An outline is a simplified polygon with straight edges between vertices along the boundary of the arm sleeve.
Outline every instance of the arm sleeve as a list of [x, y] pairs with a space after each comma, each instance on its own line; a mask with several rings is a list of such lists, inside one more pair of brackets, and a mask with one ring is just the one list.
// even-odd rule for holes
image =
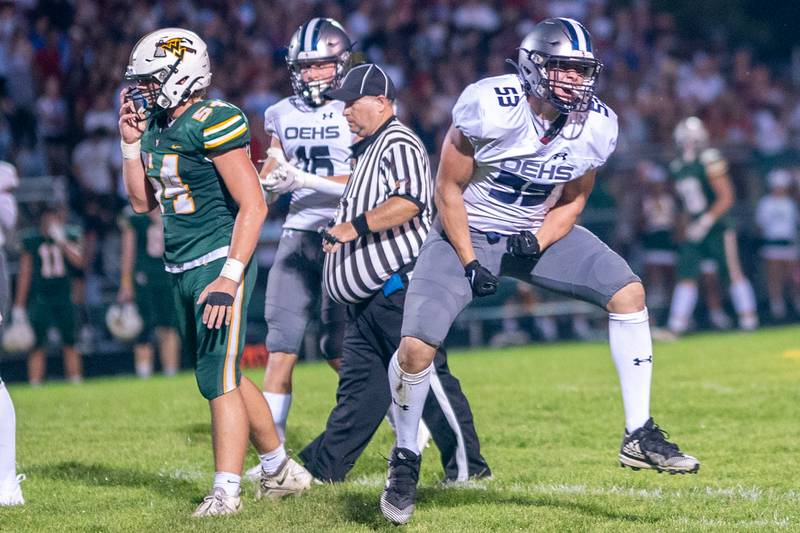
[[385, 186], [390, 192], [389, 196], [397, 196], [407, 199], [417, 205], [421, 212], [430, 201], [431, 191], [430, 172], [426, 154], [413, 144], [403, 142], [399, 142], [390, 146], [382, 159], [382, 174]]
[[474, 83], [466, 87], [458, 99], [452, 111], [452, 123], [460, 132], [468, 138], [473, 145], [479, 142], [483, 139], [483, 114], [480, 101], [478, 88]]

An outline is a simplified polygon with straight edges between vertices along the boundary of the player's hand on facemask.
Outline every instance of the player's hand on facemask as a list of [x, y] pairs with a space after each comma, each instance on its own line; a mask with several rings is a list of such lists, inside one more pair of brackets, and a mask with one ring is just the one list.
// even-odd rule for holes
[[468, 280], [472, 289], [473, 295], [476, 297], [488, 296], [493, 294], [497, 291], [499, 279], [483, 266], [476, 260], [474, 260], [464, 267], [465, 271], [465, 276]]
[[47, 229], [47, 233], [50, 238], [58, 244], [63, 244], [66, 240], [66, 231], [63, 225], [55, 223], [50, 225]]

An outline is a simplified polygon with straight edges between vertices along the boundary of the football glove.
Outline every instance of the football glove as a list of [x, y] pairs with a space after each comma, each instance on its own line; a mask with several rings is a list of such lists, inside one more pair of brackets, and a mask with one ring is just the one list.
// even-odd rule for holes
[[465, 271], [465, 276], [469, 282], [474, 296], [479, 297], [488, 296], [493, 294], [497, 291], [499, 279], [495, 276], [486, 268], [481, 265], [478, 260], [474, 260], [464, 267]]
[[282, 150], [278, 148], [272, 147], [267, 150], [267, 156], [277, 161], [277, 166], [266, 177], [263, 183], [265, 190], [279, 194], [290, 192], [305, 186], [304, 172], [297, 168], [287, 161]]
[[685, 233], [687, 241], [694, 243], [698, 243], [704, 239], [710, 230], [714, 223], [713, 217], [707, 213], [702, 216], [697, 220], [688, 225]]
[[523, 232], [509, 236], [507, 240], [507, 252], [517, 257], [528, 259], [539, 259], [541, 254], [539, 244], [536, 235], [528, 230]]

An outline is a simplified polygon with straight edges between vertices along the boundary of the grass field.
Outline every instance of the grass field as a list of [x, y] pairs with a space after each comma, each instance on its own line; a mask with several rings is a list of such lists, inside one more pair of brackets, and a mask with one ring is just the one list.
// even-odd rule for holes
[[[606, 344], [569, 344], [452, 353], [451, 365], [471, 400], [486, 457], [493, 469], [496, 479], [466, 488], [441, 488], [438, 453], [433, 446], [425, 454], [418, 507], [407, 531], [661, 531], [800, 530], [800, 463], [797, 446], [800, 441], [800, 327], [765, 330], [750, 334], [698, 335], [670, 344], [657, 344], [652, 413], [683, 448], [703, 461], [697, 476], [672, 476], [619, 468], [616, 458], [622, 431], [622, 409], [616, 377]], [[397, 530], [386, 523], [377, 508], [391, 437], [384, 425], [344, 485], [317, 487], [304, 497], [277, 503], [254, 502], [248, 485], [242, 514], [222, 519], [192, 520], [188, 516], [210, 486], [212, 470], [208, 409], [188, 372], [176, 378], [141, 381], [129, 378], [91, 380], [80, 387], [52, 384], [39, 389], [9, 386], [18, 413], [18, 469], [29, 477], [23, 485], [26, 506], [0, 509], [0, 531], [346, 531]], [[334, 400], [335, 375], [320, 363], [297, 368], [288, 446], [297, 451], [320, 431]], [[250, 376], [260, 382], [260, 371], [250, 371]]]

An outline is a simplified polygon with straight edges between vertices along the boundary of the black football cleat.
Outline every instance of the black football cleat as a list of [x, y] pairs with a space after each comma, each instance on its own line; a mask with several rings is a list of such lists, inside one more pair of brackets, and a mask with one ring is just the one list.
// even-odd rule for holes
[[622, 467], [628, 467], [634, 470], [645, 469], [651, 469], [672, 474], [697, 473], [700, 467], [700, 463], [695, 457], [682, 453], [677, 445], [667, 440], [668, 434], [654, 423], [653, 419], [649, 418], [645, 425], [629, 434], [626, 430], [622, 443], [619, 458]]
[[394, 448], [389, 464], [389, 472], [385, 488], [380, 499], [380, 507], [383, 514], [388, 520], [395, 524], [405, 524], [411, 519], [415, 506], [416, 491], [422, 457], [404, 448]]

